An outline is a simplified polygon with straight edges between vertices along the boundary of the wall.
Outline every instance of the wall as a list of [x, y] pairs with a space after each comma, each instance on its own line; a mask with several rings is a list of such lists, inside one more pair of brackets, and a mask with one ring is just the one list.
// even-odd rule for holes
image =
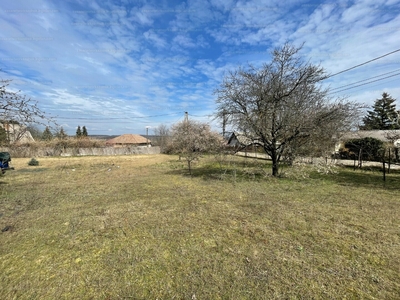
[[61, 148], [57, 149], [53, 148], [43, 148], [21, 147], [6, 148], [1, 147], [0, 152], [8, 152], [11, 154], [11, 158], [24, 157], [33, 157], [56, 156], [90, 156], [94, 155], [96, 156], [119, 155], [142, 154], [160, 154], [160, 147], [120, 147], [116, 148], [112, 147], [96, 148]]

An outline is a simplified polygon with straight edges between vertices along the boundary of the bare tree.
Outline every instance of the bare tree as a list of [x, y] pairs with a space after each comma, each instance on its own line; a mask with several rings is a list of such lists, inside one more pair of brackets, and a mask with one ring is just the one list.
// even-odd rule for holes
[[0, 79], [0, 122], [8, 134], [13, 136], [8, 140], [16, 141], [20, 140], [25, 134], [27, 130], [27, 126], [30, 124], [37, 124], [46, 126], [50, 123], [54, 123], [38, 106], [38, 102], [20, 94], [20, 91], [16, 92], [12, 92], [7, 89], [11, 81], [12, 80], [6, 80]]
[[165, 152], [170, 136], [170, 131], [167, 125], [163, 124], [161, 124], [153, 130], [156, 137], [156, 144], [160, 147], [160, 151], [163, 153]]
[[249, 137], [258, 141], [272, 161], [272, 175], [277, 177], [279, 169], [279, 163], [283, 157], [288, 156], [293, 158], [309, 145], [326, 141], [332, 142], [332, 136], [336, 133], [350, 127], [357, 118], [360, 108], [358, 104], [344, 99], [331, 100], [328, 96], [328, 90], [321, 87], [319, 83], [328, 77], [323, 68], [303, 61], [298, 53], [301, 47], [295, 47], [286, 43], [283, 47], [275, 49], [272, 53], [272, 61], [258, 69], [250, 65], [248, 69], [240, 68], [226, 76], [220, 86], [215, 92], [218, 96], [217, 101], [217, 115], [222, 118], [229, 114], [228, 121]]
[[212, 131], [211, 130], [208, 124], [203, 123], [191, 120], [185, 120], [172, 126], [171, 131], [170, 152], [178, 154], [187, 161], [189, 173], [192, 175], [192, 163], [200, 158], [205, 153], [210, 153], [217, 150], [222, 146], [223, 140], [221, 136], [217, 133]]

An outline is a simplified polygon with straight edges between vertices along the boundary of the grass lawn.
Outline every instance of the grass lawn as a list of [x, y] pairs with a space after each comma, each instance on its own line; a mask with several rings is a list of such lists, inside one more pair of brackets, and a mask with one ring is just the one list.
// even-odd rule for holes
[[195, 165], [192, 177], [188, 176], [186, 165], [174, 156], [154, 155], [137, 156], [38, 158], [40, 166], [28, 166], [29, 159], [12, 159], [16, 170], [7, 172], [0, 180], [0, 246], [0, 299], [400, 299], [400, 173], [391, 172], [384, 183], [379, 172], [359, 171], [343, 168], [335, 175], [321, 175], [313, 171], [308, 179], [296, 179], [264, 177], [263, 172], [271, 173], [267, 162], [235, 158], [221, 168], [208, 158]]

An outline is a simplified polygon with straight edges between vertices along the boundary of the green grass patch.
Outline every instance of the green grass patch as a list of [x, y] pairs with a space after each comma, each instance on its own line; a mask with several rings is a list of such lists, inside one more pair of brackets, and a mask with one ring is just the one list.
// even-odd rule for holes
[[310, 176], [304, 179], [272, 178], [268, 161], [231, 158], [220, 164], [209, 157], [197, 163], [190, 177], [185, 164], [173, 156], [155, 155], [133, 156], [102, 157], [40, 158], [41, 174], [29, 171], [39, 169], [27, 166], [26, 159], [12, 159], [16, 170], [7, 172], [0, 187], [0, 229], [9, 228], [0, 234], [0, 299], [345, 299], [396, 299], [400, 294], [400, 233], [399, 192], [400, 174], [392, 172], [384, 184], [380, 173], [342, 168], [337, 174], [323, 175], [310, 171]]

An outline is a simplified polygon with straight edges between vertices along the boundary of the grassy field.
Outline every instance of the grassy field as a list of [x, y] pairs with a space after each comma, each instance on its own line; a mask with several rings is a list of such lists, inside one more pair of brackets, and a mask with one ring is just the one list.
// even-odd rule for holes
[[337, 175], [321, 175], [314, 171], [307, 179], [269, 178], [270, 166], [266, 162], [233, 158], [220, 169], [218, 164], [206, 159], [195, 166], [193, 177], [189, 177], [184, 163], [173, 156], [156, 155], [144, 156], [39, 158], [40, 166], [28, 166], [29, 159], [13, 159], [14, 170], [0, 178], [0, 248], [0, 299], [400, 299], [400, 173], [389, 174], [385, 184], [378, 172], [340, 169]]

